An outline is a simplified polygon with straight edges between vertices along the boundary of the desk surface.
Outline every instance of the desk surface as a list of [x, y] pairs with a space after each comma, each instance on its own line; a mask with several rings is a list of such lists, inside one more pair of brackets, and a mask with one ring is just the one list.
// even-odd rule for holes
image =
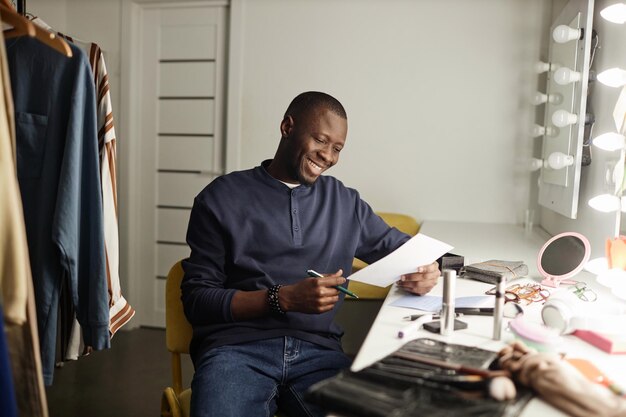
[[[454, 246], [453, 253], [464, 256], [466, 264], [495, 259], [517, 261], [524, 261], [529, 269], [529, 275], [524, 280], [539, 282], [541, 278], [537, 268], [537, 253], [550, 236], [539, 228], [528, 234], [521, 226], [505, 224], [466, 223], [446, 222], [425, 222], [422, 226], [420, 232]], [[397, 331], [407, 323], [401, 319], [406, 315], [415, 314], [416, 310], [388, 305], [407, 293], [393, 286], [389, 293], [353, 363], [351, 370], [358, 371], [385, 357], [393, 352], [409, 340], [397, 339]], [[495, 351], [499, 350], [512, 335], [507, 331], [503, 331], [504, 341], [493, 340], [493, 318], [484, 316], [464, 316], [462, 320], [469, 324], [467, 329], [455, 332], [450, 336], [446, 337], [421, 330], [413, 338], [428, 337], [448, 342], [478, 347]], [[611, 378], [622, 386], [626, 387], [626, 355], [610, 355], [573, 336], [564, 336], [559, 349], [571, 357], [588, 358]], [[469, 295], [481, 295], [492, 286], [484, 283], [458, 278], [456, 285], [456, 296]], [[603, 287], [596, 284], [594, 277], [590, 274], [584, 272], [577, 275], [574, 279], [587, 282], [597, 291], [600, 301], [612, 303], [623, 303]], [[521, 416], [542, 415], [558, 416], [562, 414], [541, 401], [532, 400]], [[524, 315], [534, 322], [541, 322], [540, 316], [541, 306], [538, 302], [525, 308]], [[432, 295], [442, 295], [442, 279], [431, 292]], [[568, 289], [563, 287], [552, 291], [553, 295]]]

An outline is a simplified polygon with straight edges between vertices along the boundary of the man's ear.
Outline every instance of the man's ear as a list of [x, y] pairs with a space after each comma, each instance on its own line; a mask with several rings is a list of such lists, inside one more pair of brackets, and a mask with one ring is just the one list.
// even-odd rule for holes
[[290, 115], [286, 115], [282, 121], [280, 125], [281, 137], [285, 138], [291, 135], [293, 128], [294, 123], [293, 119]]

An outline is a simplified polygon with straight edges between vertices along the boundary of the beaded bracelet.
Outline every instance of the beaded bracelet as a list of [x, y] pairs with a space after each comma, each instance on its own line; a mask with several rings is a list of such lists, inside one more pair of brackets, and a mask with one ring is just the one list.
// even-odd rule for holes
[[281, 307], [279, 301], [279, 289], [283, 286], [278, 284], [274, 285], [268, 289], [268, 301], [269, 307], [271, 312], [275, 314], [283, 315], [286, 313]]

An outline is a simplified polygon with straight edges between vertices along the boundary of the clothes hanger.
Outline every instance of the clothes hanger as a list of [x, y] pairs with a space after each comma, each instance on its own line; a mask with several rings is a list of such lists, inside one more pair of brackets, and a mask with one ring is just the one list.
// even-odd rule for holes
[[12, 3], [8, 0], [0, 0], [0, 6], [5, 6], [11, 8], [9, 9], [14, 9], [14, 7]]
[[29, 20], [20, 15], [7, 5], [5, 1], [1, 1], [0, 4], [0, 20], [10, 25], [14, 28], [8, 31], [17, 36], [21, 36], [25, 35], [31, 37], [36, 37], [36, 32], [35, 25]]
[[59, 37], [54, 33], [44, 29], [34, 24], [29, 20], [16, 12], [7, 0], [0, 0], [0, 19], [14, 28], [4, 32], [4, 38], [8, 39], [19, 36], [27, 36], [36, 38], [36, 39], [59, 52], [68, 58], [73, 56], [72, 50], [65, 40]]

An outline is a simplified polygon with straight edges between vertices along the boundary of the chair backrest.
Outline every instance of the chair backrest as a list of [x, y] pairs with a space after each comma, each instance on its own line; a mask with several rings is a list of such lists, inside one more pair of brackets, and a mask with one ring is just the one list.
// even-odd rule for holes
[[167, 277], [166, 288], [166, 346], [169, 351], [175, 353], [189, 353], [189, 346], [192, 336], [192, 328], [184, 314], [181, 298], [181, 291], [180, 287], [184, 272], [179, 260], [170, 270]]
[[396, 213], [376, 212], [388, 225], [396, 228], [399, 230], [412, 236], [416, 235], [419, 231], [420, 227], [420, 223], [418, 223], [416, 219], [408, 215]]
[[[388, 225], [412, 236], [416, 235], [419, 231], [420, 227], [420, 223], [413, 217], [405, 214], [381, 212], [376, 212]], [[350, 281], [348, 288], [352, 291], [359, 295], [359, 300], [355, 300], [346, 296], [346, 300], [351, 303], [361, 300], [383, 300], [386, 296], [390, 287], [383, 288], [355, 281]], [[368, 265], [359, 259], [355, 258], [352, 267], [352, 272], [356, 272]]]

